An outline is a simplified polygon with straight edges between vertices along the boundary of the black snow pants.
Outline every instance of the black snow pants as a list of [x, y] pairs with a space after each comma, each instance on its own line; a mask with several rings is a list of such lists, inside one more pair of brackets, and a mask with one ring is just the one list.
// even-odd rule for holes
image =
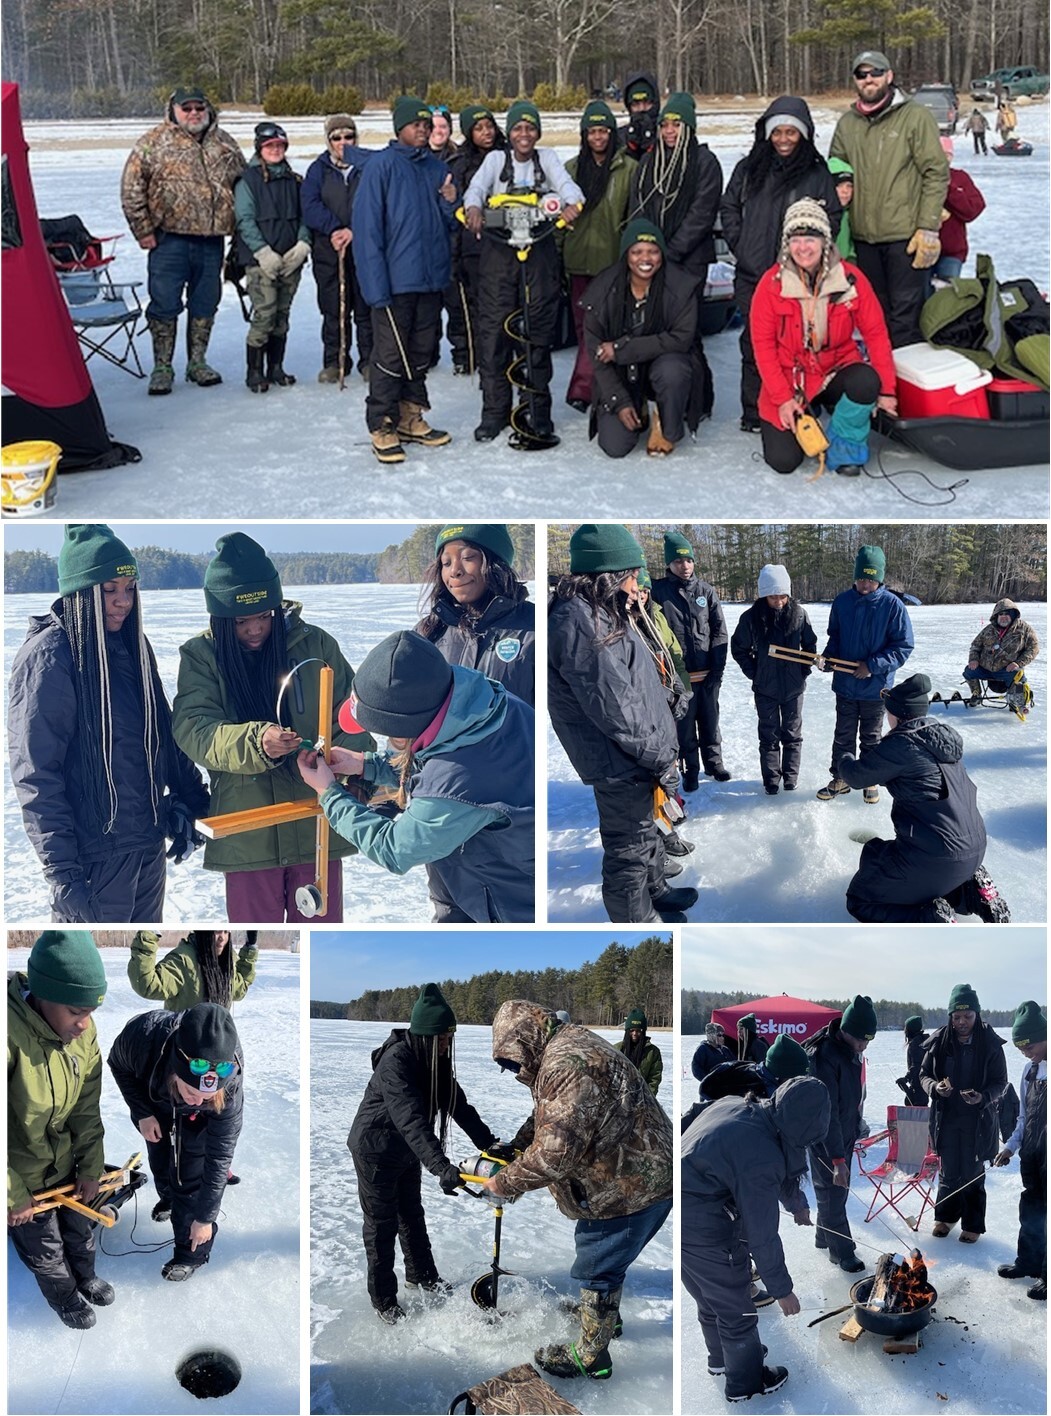
[[759, 1336], [758, 1317], [751, 1299], [751, 1261], [747, 1245], [742, 1238], [734, 1238], [725, 1245], [697, 1245], [690, 1242], [690, 1214], [688, 1205], [685, 1211], [681, 1253], [682, 1281], [697, 1304], [698, 1318], [706, 1344], [709, 1368], [725, 1367], [725, 1395], [728, 1400], [745, 1398], [761, 1392], [764, 1349]]
[[[881, 740], [884, 706], [881, 699], [851, 699], [836, 694], [836, 720], [831, 757], [830, 771], [833, 778], [838, 777], [838, 763], [845, 754], [861, 755], [876, 748]], [[860, 737], [860, 752], [857, 746]]]
[[353, 1150], [351, 1154], [357, 1177], [358, 1195], [363, 1215], [362, 1235], [366, 1253], [368, 1290], [373, 1306], [378, 1309], [386, 1308], [397, 1300], [398, 1284], [394, 1268], [395, 1238], [401, 1245], [406, 1283], [427, 1284], [439, 1278], [426, 1226], [426, 1219], [421, 1197], [422, 1166], [415, 1158], [393, 1163], [388, 1156]]
[[[684, 438], [686, 430], [685, 423], [692, 384], [692, 368], [690, 355], [670, 353], [660, 355], [645, 367], [649, 393], [656, 402], [664, 437], [676, 444]], [[596, 414], [596, 434], [600, 447], [607, 456], [618, 458], [628, 455], [645, 435], [644, 429], [628, 430], [616, 414], [600, 407]]]
[[962, 856], [933, 856], [920, 851], [905, 840], [886, 840], [877, 837], [864, 843], [857, 871], [847, 886], [846, 906], [851, 916], [862, 922], [933, 922], [928, 908], [934, 899], [946, 897], [971, 878], [984, 856], [984, 849]]
[[688, 712], [676, 723], [683, 768], [687, 771], [699, 771], [702, 764], [705, 772], [710, 774], [723, 769], [722, 747], [719, 723], [719, 697], [721, 677], [710, 673], [702, 682], [692, 684], [692, 697]]
[[[79, 1286], [95, 1276], [95, 1222], [63, 1206], [58, 1206], [24, 1224], [8, 1227], [8, 1233], [21, 1260], [33, 1274], [46, 1301], [54, 1307], [61, 1307], [74, 1295]], [[69, 1183], [77, 1177], [70, 1175], [63, 1183]]]
[[[809, 1149], [810, 1173], [814, 1189], [817, 1210], [815, 1240], [815, 1248], [828, 1250], [837, 1263], [854, 1258], [857, 1252], [851, 1233], [847, 1211], [848, 1189], [834, 1185], [829, 1160], [814, 1150]], [[853, 1143], [851, 1139], [845, 1158], [849, 1181], [852, 1164]]]
[[977, 1135], [980, 1107], [975, 1107], [973, 1113], [955, 1115], [950, 1111], [943, 1118], [938, 1131], [937, 1150], [941, 1162], [934, 1215], [935, 1222], [943, 1222], [951, 1226], [960, 1221], [962, 1230], [979, 1234], [986, 1231], [986, 1212], [985, 1163], [977, 1157]]
[[857, 264], [871, 284], [884, 313], [892, 347], [897, 348], [924, 341], [919, 322], [921, 310], [927, 295], [928, 270], [914, 269], [911, 256], [906, 253], [907, 241], [869, 243], [855, 239]]
[[639, 781], [612, 780], [593, 784], [603, 850], [602, 871], [602, 898], [608, 917], [613, 923], [660, 922], [652, 901], [665, 890], [665, 856], [663, 839], [656, 825], [653, 809], [653, 779], [647, 778]]
[[97, 921], [116, 920], [131, 923], [154, 923], [162, 919], [166, 880], [165, 842], [161, 841], [158, 845], [144, 849], [113, 853], [102, 859], [89, 861], [83, 865], [85, 882], [91, 897], [93, 914], [89, 921], [69, 917], [60, 910], [52, 910], [52, 921], [62, 923], [93, 923]]
[[[338, 367], [340, 344], [340, 292], [339, 259], [327, 237], [317, 237], [313, 248], [312, 267], [317, 290], [317, 302], [322, 318], [323, 362], [325, 367]], [[354, 328], [356, 324], [359, 371], [371, 364], [373, 340], [370, 308], [364, 299], [357, 281], [352, 248], [347, 246], [344, 257], [344, 342], [346, 363], [345, 374], [353, 367], [352, 350]]]
[[749, 322], [750, 308], [757, 283], [739, 272], [734, 279], [734, 298], [742, 320], [739, 343], [741, 364], [740, 385], [741, 413], [743, 418], [758, 421], [758, 404], [761, 382], [752, 347]]
[[802, 693], [783, 702], [766, 695], [755, 692], [754, 697], [758, 719], [759, 748], [762, 778], [765, 785], [776, 785], [783, 780], [786, 786], [796, 785], [801, 764], [803, 698]]
[[426, 379], [439, 321], [442, 296], [440, 291], [394, 295], [389, 306], [374, 308], [371, 312], [373, 342], [369, 390], [366, 405], [367, 426], [370, 432], [377, 432], [388, 420], [397, 428], [400, 402], [411, 402], [424, 409], [429, 408]]
[[[169, 1109], [157, 1108], [155, 1114], [162, 1131], [162, 1141], [147, 1143], [148, 1160], [159, 1198], [170, 1205], [175, 1244], [172, 1261], [195, 1268], [207, 1263], [217, 1234], [218, 1225], [212, 1220], [212, 1236], [207, 1242], [198, 1244], [196, 1251], [190, 1248], [190, 1227], [196, 1217], [196, 1198], [204, 1175], [207, 1119], [201, 1114], [175, 1116]], [[178, 1126], [177, 1140], [173, 1145], [172, 1128]]]
[[525, 351], [525, 345], [509, 336], [504, 323], [514, 311], [523, 310], [529, 338], [529, 370], [523, 365], [517, 379], [534, 389], [533, 397], [524, 400], [530, 411], [530, 422], [540, 431], [549, 431], [551, 424], [552, 349], [555, 341], [561, 298], [561, 269], [558, 251], [552, 239], [541, 240], [531, 247], [526, 262], [520, 262], [513, 248], [488, 236], [481, 243], [479, 271], [478, 328], [479, 369], [483, 394], [482, 420], [509, 420], [514, 391], [506, 372], [514, 359]]

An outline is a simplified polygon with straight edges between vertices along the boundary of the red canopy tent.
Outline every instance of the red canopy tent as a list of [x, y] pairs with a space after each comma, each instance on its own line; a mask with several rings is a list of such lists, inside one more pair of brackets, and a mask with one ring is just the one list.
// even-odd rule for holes
[[2, 256], [0, 260], [0, 293], [2, 297], [2, 321], [3, 445], [30, 440], [51, 440], [63, 449], [59, 472], [110, 467], [141, 460], [137, 449], [111, 440], [43, 239], [28, 164], [28, 148], [22, 126], [17, 84], [4, 82], [0, 94], [2, 125]]
[[746, 1003], [713, 1010], [712, 1021], [722, 1026], [728, 1037], [735, 1037], [738, 1021], [749, 1014], [755, 1014], [758, 1036], [771, 1044], [779, 1034], [784, 1034], [801, 1044], [833, 1020], [841, 1017], [841, 1012], [810, 1001], [783, 994], [778, 996], [759, 998]]

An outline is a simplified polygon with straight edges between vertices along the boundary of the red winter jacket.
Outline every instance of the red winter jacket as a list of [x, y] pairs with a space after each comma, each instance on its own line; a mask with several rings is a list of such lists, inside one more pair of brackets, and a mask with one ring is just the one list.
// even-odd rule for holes
[[804, 351], [801, 301], [781, 294], [781, 267], [776, 265], [763, 274], [756, 289], [749, 314], [749, 331], [761, 382], [758, 409], [760, 419], [779, 427], [778, 406], [792, 398], [801, 379], [806, 398], [812, 400], [839, 369], [864, 359], [854, 337], [855, 330], [863, 337], [869, 361], [880, 377], [880, 394], [895, 396], [896, 380], [889, 338], [884, 315], [869, 281], [855, 265], [842, 261], [842, 268], [851, 284], [850, 293], [831, 296], [828, 307], [828, 334], [823, 348], [815, 352]]
[[974, 220], [986, 208], [985, 200], [967, 171], [949, 168], [949, 183], [943, 207], [950, 213], [940, 226], [942, 255], [965, 261], [969, 249], [965, 224]]

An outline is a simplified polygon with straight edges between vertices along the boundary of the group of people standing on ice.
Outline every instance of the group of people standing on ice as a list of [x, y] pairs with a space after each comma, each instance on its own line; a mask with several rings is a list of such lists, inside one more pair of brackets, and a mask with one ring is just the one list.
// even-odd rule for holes
[[797, 420], [808, 410], [829, 411], [827, 466], [856, 477], [867, 459], [869, 428], [877, 409], [896, 414], [896, 383], [891, 348], [920, 341], [919, 313], [934, 276], [958, 275], [967, 250], [965, 227], [985, 206], [968, 174], [950, 169], [951, 139], [940, 140], [933, 115], [898, 87], [887, 55], [867, 49], [850, 66], [858, 97], [836, 125], [828, 160], [816, 149], [814, 123], [805, 100], [789, 94], [773, 101], [756, 123], [754, 144], [725, 184], [719, 160], [697, 136], [696, 102], [687, 92], [661, 96], [655, 75], [634, 72], [623, 88], [628, 121], [621, 125], [604, 99], [590, 101], [581, 115], [579, 152], [567, 163], [543, 146], [541, 114], [528, 99], [511, 104], [504, 133], [485, 104], [468, 104], [459, 115], [460, 144], [454, 144], [450, 111], [406, 94], [392, 104], [393, 137], [385, 149], [363, 148], [352, 114], [332, 114], [324, 122], [325, 148], [300, 179], [288, 161], [288, 135], [274, 120], [258, 123], [248, 164], [201, 88], [181, 87], [171, 95], [165, 120], [136, 143], [123, 172], [122, 201], [130, 228], [148, 254], [154, 395], [172, 392], [176, 322], [185, 300], [189, 314], [187, 380], [202, 386], [222, 382], [205, 355], [220, 296], [224, 237], [234, 237], [231, 267], [244, 273], [252, 308], [246, 342], [247, 386], [256, 393], [296, 382], [284, 365], [290, 306], [310, 256], [322, 322], [322, 383], [342, 385], [354, 362], [368, 381], [366, 419], [374, 454], [384, 465], [404, 461], [406, 445], [442, 446], [452, 437], [428, 422], [427, 372], [438, 362], [444, 308], [454, 374], [480, 375], [482, 402], [475, 440], [490, 443], [510, 426], [512, 446], [533, 450], [555, 446], [551, 352], [558, 345], [563, 282], [569, 283], [577, 352], [565, 402], [590, 418], [590, 430], [608, 456], [624, 457], [645, 437], [648, 453], [665, 456], [712, 411], [713, 387], [701, 335], [705, 285], [719, 223], [736, 261], [735, 298], [741, 314], [741, 428], [761, 433], [764, 459], [775, 471], [792, 472], [805, 455], [796, 437]]
[[[999, 924], [1010, 916], [985, 867], [986, 835], [974, 785], [963, 766], [963, 738], [946, 722], [928, 716], [933, 686], [925, 673], [895, 681], [914, 650], [913, 628], [903, 599], [886, 585], [886, 557], [878, 545], [858, 548], [851, 585], [832, 601], [823, 650], [784, 565], [765, 565], [758, 574], [758, 596], [730, 636], [717, 589], [698, 575], [693, 547], [675, 530], [664, 534], [665, 575], [650, 582], [641, 545], [623, 525], [585, 524], [570, 539], [570, 569], [553, 587], [549, 616], [549, 708], [552, 724], [577, 775], [594, 791], [602, 848], [602, 896], [609, 919], [619, 922], [681, 922], [700, 898], [696, 888], [669, 885], [695, 844], [674, 827], [683, 815], [683, 797], [699, 790], [701, 772], [718, 782], [728, 781], [719, 726], [719, 692], [729, 656], [751, 682], [757, 717], [761, 774], [766, 795], [797, 789], [802, 757], [803, 695], [812, 669], [831, 673], [836, 712], [829, 780], [815, 795], [826, 803], [860, 788], [866, 803], [876, 804], [884, 785], [892, 799], [893, 840], [865, 838], [858, 870], [846, 888], [846, 909], [859, 922], [949, 922], [955, 909]], [[966, 677], [996, 686], [1018, 712], [1028, 700], [1024, 669], [1039, 650], [1037, 638], [1012, 601], [1003, 600], [970, 648]]]
[[[47, 614], [35, 617], [13, 665], [8, 697], [11, 770], [27, 833], [45, 872], [55, 922], [160, 922], [168, 862], [184, 862], [202, 842], [197, 819], [317, 800], [332, 825], [326, 921], [342, 920], [343, 861], [358, 851], [397, 875], [424, 865], [436, 920], [448, 923], [534, 920], [533, 605], [513, 569], [516, 547], [506, 525], [463, 522], [438, 529], [418, 626], [384, 637], [354, 671], [333, 635], [306, 621], [301, 604], [285, 598], [276, 566], [260, 544], [240, 530], [221, 537], [203, 578], [208, 627], [181, 646], [177, 688], [171, 708], [145, 631], [135, 555], [109, 527], [96, 524], [67, 525], [58, 563], [59, 598]], [[239, 923], [300, 921], [295, 892], [315, 879], [315, 817], [309, 814], [207, 841], [203, 867], [225, 875], [227, 919]], [[319, 661], [334, 670], [333, 721], [324, 728], [331, 765], [319, 758]], [[388, 739], [387, 751], [375, 751], [375, 733]]]

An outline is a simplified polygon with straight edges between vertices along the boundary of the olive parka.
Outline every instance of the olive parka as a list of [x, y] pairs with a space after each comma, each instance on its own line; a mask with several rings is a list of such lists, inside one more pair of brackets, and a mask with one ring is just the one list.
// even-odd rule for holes
[[[142, 998], [160, 1002], [166, 1011], [184, 1011], [204, 1001], [204, 985], [194, 940], [187, 937], [158, 960], [159, 935], [149, 930], [139, 930], [133, 938], [128, 966], [128, 978], [135, 993]], [[238, 952], [232, 978], [232, 1002], [241, 1001], [254, 981], [258, 947], [245, 943]], [[233, 949], [232, 940], [226, 948]]]

